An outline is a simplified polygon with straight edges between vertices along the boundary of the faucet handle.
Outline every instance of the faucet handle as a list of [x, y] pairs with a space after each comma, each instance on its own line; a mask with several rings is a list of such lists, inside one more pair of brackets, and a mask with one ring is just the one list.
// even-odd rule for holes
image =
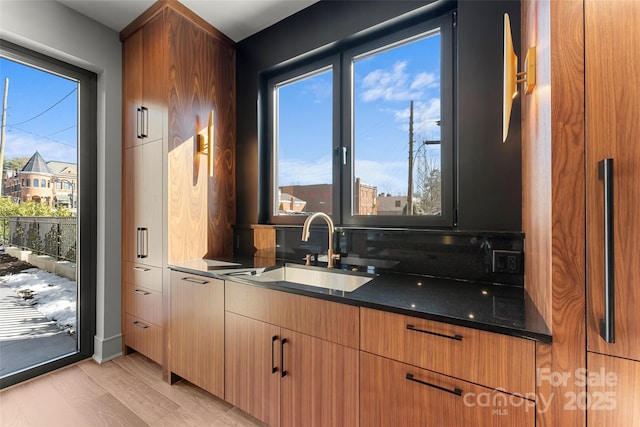
[[310, 266], [311, 264], [311, 254], [306, 254], [305, 257], [306, 262], [305, 263], [306, 266]]

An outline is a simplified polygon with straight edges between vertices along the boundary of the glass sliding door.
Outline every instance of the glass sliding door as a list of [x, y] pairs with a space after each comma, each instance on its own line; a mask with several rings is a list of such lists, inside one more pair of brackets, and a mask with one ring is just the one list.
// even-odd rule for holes
[[73, 66], [0, 40], [0, 85], [3, 89], [2, 120], [2, 134], [0, 138], [0, 165], [1, 169], [0, 202], [0, 387], [5, 387], [93, 355], [93, 337], [95, 333], [95, 317], [96, 131], [96, 75]]

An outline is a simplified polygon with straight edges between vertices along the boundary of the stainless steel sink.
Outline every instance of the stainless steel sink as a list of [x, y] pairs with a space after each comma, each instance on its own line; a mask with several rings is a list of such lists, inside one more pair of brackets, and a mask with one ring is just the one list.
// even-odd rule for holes
[[249, 279], [262, 282], [286, 282], [347, 292], [352, 292], [373, 279], [373, 275], [362, 273], [316, 267], [310, 267], [293, 264], [286, 264], [285, 266], [267, 270], [257, 270]]

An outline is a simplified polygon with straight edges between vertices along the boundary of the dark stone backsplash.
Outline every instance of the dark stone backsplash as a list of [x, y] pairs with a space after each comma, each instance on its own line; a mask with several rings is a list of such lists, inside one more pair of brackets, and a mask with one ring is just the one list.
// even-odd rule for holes
[[[368, 270], [414, 274], [490, 283], [496, 283], [522, 287], [524, 282], [524, 274], [492, 273], [493, 250], [506, 250], [522, 252], [524, 248], [524, 236], [520, 233], [496, 232], [456, 232], [435, 230], [397, 229], [366, 229], [338, 227], [336, 233], [336, 245], [342, 255], [342, 263]], [[304, 260], [307, 254], [320, 254], [320, 263], [327, 251], [327, 227], [313, 227], [308, 242], [301, 242], [301, 226], [276, 226], [276, 258], [298, 263]]]

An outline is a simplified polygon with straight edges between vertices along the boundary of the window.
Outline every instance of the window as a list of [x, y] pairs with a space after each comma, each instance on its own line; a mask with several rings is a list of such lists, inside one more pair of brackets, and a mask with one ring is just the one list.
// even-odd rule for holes
[[271, 221], [275, 223], [301, 223], [305, 216], [315, 212], [330, 214], [336, 223], [349, 225], [430, 226], [453, 226], [453, 29], [453, 15], [448, 13], [440, 17], [392, 32], [378, 33], [345, 43], [336, 55], [297, 67], [293, 64], [287, 72], [271, 76], [267, 81], [268, 106], [267, 123], [271, 152]]
[[38, 179], [34, 179], [33, 186], [35, 187], [39, 187], [39, 181]]
[[282, 218], [285, 222], [287, 217], [298, 217], [316, 212], [323, 212], [331, 215], [335, 213], [336, 198], [340, 193], [335, 191], [338, 180], [335, 175], [334, 155], [337, 131], [338, 109], [335, 104], [339, 98], [336, 77], [338, 66], [337, 57], [300, 68], [293, 72], [281, 75], [269, 81], [271, 116], [269, 132], [274, 143], [272, 153], [272, 187], [272, 216]]
[[31, 186], [30, 181], [30, 179], [26, 179], [26, 187], [30, 187]]

